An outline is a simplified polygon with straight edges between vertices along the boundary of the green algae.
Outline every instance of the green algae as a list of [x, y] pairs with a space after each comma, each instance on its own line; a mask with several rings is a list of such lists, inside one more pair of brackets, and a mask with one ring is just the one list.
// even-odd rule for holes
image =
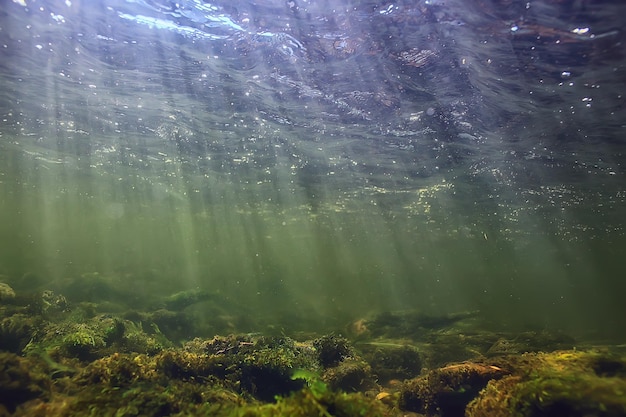
[[[599, 351], [558, 351], [551, 353], [518, 354], [514, 352], [539, 350], [570, 343], [569, 339], [540, 332], [511, 335], [483, 331], [461, 334], [453, 328], [429, 330], [427, 325], [438, 325], [467, 317], [463, 314], [425, 321], [414, 315], [384, 315], [374, 322], [388, 333], [404, 337], [367, 339], [362, 333], [352, 340], [334, 333], [314, 335], [298, 340], [279, 334], [239, 333], [184, 339], [193, 327], [186, 312], [164, 309], [165, 305], [184, 309], [204, 299], [204, 292], [175, 293], [170, 304], [161, 304], [157, 310], [133, 310], [122, 313], [102, 312], [103, 305], [81, 300], [70, 305], [62, 294], [45, 291], [24, 296], [19, 291], [9, 304], [0, 306], [1, 365], [0, 394], [5, 398], [0, 415], [29, 416], [286, 416], [395, 416], [413, 412], [440, 417], [556, 417], [561, 415], [613, 417], [624, 414], [626, 366], [622, 357]], [[420, 331], [411, 338], [407, 330], [416, 323]]]
[[514, 371], [512, 375], [497, 381], [491, 381], [483, 392], [468, 406], [467, 417], [552, 417], [565, 416], [578, 417], [589, 416], [616, 417], [626, 415], [626, 358], [598, 352], [559, 351], [545, 354], [528, 354], [509, 362]]

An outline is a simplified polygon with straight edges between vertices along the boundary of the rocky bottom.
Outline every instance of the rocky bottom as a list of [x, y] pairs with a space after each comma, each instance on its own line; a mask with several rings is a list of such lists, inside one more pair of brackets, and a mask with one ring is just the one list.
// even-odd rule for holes
[[177, 320], [184, 326], [187, 307], [210, 298], [201, 293], [177, 293], [147, 310], [103, 313], [101, 306], [92, 302], [67, 303], [66, 298], [45, 290], [21, 296], [6, 283], [0, 283], [0, 416], [381, 416], [502, 417], [626, 416], [626, 355], [620, 346], [585, 346], [564, 335], [542, 331], [509, 333], [475, 329], [477, 312], [465, 312], [436, 317], [409, 311], [381, 313], [352, 322], [336, 332], [319, 335], [310, 333], [278, 334], [238, 333], [184, 340], [176, 329]]

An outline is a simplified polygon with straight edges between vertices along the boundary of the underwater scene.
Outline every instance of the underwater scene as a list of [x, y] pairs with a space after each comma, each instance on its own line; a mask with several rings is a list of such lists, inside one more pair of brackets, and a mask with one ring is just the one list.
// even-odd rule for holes
[[0, 0], [0, 416], [201, 416], [626, 417], [626, 2], [617, 0]]

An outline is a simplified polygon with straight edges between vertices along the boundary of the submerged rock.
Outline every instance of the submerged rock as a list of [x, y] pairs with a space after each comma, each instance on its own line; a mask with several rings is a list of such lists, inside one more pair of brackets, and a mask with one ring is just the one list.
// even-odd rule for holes
[[378, 386], [375, 375], [372, 372], [372, 368], [366, 361], [357, 359], [350, 359], [342, 362], [336, 366], [325, 370], [322, 374], [322, 381], [327, 384], [329, 388], [336, 391], [351, 392], [366, 392], [372, 390], [378, 390]]
[[392, 380], [398, 380], [414, 378], [418, 376], [421, 372], [423, 363], [422, 357], [417, 348], [407, 344], [376, 342], [360, 344], [359, 349], [363, 352], [363, 356], [372, 367], [372, 372], [378, 377], [380, 384], [385, 384]]
[[460, 363], [429, 371], [425, 376], [407, 381], [401, 389], [399, 403], [400, 409], [431, 415], [438, 415], [442, 417], [463, 417], [467, 404], [474, 399], [490, 380], [500, 378], [506, 374], [505, 370], [496, 366], [473, 363]]
[[460, 321], [478, 316], [479, 311], [470, 311], [453, 313], [441, 315], [434, 315], [426, 314], [418, 311], [408, 310], [410, 311], [388, 312], [383, 312], [378, 314], [371, 318], [360, 319], [352, 323], [348, 326], [348, 330], [351, 335], [355, 337], [384, 337], [389, 338], [416, 337], [433, 330], [449, 327]]
[[320, 364], [324, 367], [332, 367], [337, 365], [344, 360], [353, 356], [354, 352], [348, 340], [339, 336], [327, 335], [314, 340], [313, 345], [316, 351]]
[[515, 335], [511, 337], [500, 336], [489, 348], [486, 353], [487, 356], [494, 356], [516, 354], [520, 354], [530, 352], [548, 352], [558, 350], [571, 349], [575, 344], [575, 340], [566, 335], [556, 332], [539, 331], [539, 332], [526, 331]]
[[159, 304], [166, 309], [176, 311], [180, 311], [194, 304], [211, 300], [215, 298], [215, 295], [203, 290], [197, 289], [192, 289], [178, 292], [163, 299]]
[[0, 350], [11, 352], [16, 354], [20, 354], [34, 336], [35, 331], [37, 327], [37, 321], [33, 317], [22, 314], [15, 314], [0, 320]]
[[[560, 416], [559, 409], [577, 417], [588, 415], [611, 417], [620, 415], [626, 375], [625, 359], [599, 353], [564, 352], [551, 354], [522, 354], [518, 352], [549, 349], [573, 343], [567, 336], [544, 332], [502, 333], [474, 330], [457, 322], [476, 316], [474, 311], [434, 317], [411, 311], [379, 314], [359, 323], [365, 330], [352, 340], [333, 334], [321, 335], [310, 331], [298, 341], [277, 332], [270, 336], [253, 333], [235, 333], [243, 327], [227, 313], [234, 304], [203, 291], [193, 290], [173, 294], [155, 303], [151, 301], [119, 314], [102, 312], [102, 302], [75, 301], [70, 305], [61, 293], [35, 291], [23, 296], [20, 292], [12, 303], [0, 305], [0, 350], [12, 352], [0, 354], [0, 397], [11, 399], [0, 407], [0, 415], [31, 416], [185, 415], [246, 416], [284, 415], [297, 416], [392, 416], [411, 412], [440, 417], [481, 417], [494, 416], [539, 417], [536, 409], [547, 410], [541, 417]], [[256, 317], [246, 325], [254, 329], [267, 327]], [[294, 319], [292, 326], [306, 328], [307, 322]], [[233, 329], [232, 334], [219, 337], [220, 329]], [[207, 336], [189, 340], [194, 334]]]
[[0, 302], [6, 302], [7, 300], [11, 300], [15, 298], [16, 295], [14, 290], [7, 284], [3, 282], [0, 282]]
[[578, 417], [587, 416], [622, 417], [626, 415], [626, 358], [598, 352], [558, 351], [551, 353], [526, 354], [519, 356], [511, 356], [502, 362], [512, 369], [511, 375], [501, 379], [490, 381], [486, 388], [467, 406], [466, 417], [554, 417], [569, 416]]
[[44, 373], [41, 373], [42, 364], [36, 363], [30, 358], [23, 358], [11, 353], [0, 352], [0, 415], [7, 415], [14, 412], [19, 405], [33, 399], [38, 398], [44, 399], [50, 396], [50, 382]]

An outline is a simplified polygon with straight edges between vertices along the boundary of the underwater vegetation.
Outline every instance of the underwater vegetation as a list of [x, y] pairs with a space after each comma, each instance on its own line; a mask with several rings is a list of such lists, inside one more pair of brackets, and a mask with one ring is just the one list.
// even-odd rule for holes
[[503, 370], [495, 366], [490, 366], [467, 362], [468, 363], [453, 364], [440, 368], [431, 370], [425, 375], [406, 381], [400, 391], [399, 404], [401, 409], [413, 411], [428, 415], [455, 416], [463, 416], [466, 405], [485, 387], [490, 380], [498, 379], [504, 374]]
[[[224, 311], [223, 303], [216, 295], [194, 290], [174, 293], [136, 308], [111, 307], [110, 300], [100, 303], [90, 294], [83, 300], [70, 290], [71, 297], [62, 295], [64, 287], [32, 291], [16, 290], [8, 283], [0, 283], [0, 416], [313, 416], [336, 417], [367, 416], [506, 417], [614, 417], [626, 415], [626, 356], [616, 348], [581, 346], [565, 335], [543, 331], [509, 334], [478, 329], [469, 323], [478, 312], [450, 314], [440, 317], [424, 316], [416, 312], [386, 312], [362, 319], [335, 332], [304, 337], [238, 332], [197, 336], [213, 326], [198, 328], [187, 310], [198, 303], [217, 302], [223, 305], [207, 311]], [[100, 290], [108, 284], [97, 276]], [[88, 285], [81, 285], [79, 293], [83, 294]], [[78, 288], [71, 282], [66, 288]]]
[[466, 417], [498, 417], [511, 416], [515, 417], [568, 416], [576, 417], [593, 416], [626, 416], [626, 357], [599, 351], [580, 352], [571, 350], [549, 353], [527, 354], [501, 362], [511, 370], [510, 375], [497, 380], [490, 380], [486, 388], [467, 406]]

